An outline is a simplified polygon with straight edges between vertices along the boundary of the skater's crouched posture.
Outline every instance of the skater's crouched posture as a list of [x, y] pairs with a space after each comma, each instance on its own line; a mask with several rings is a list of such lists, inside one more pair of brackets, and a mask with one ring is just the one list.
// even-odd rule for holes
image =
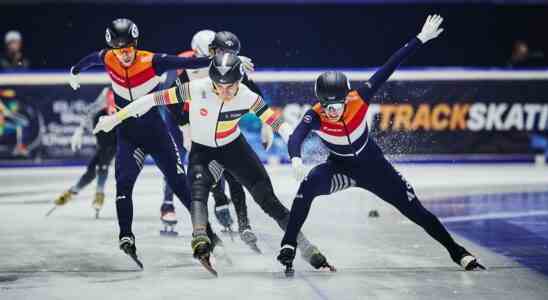
[[[192, 248], [195, 257], [208, 264], [211, 242], [206, 233], [206, 224], [208, 219], [207, 202], [209, 192], [225, 169], [247, 188], [256, 202], [267, 214], [277, 222], [281, 229], [285, 229], [289, 216], [289, 211], [279, 200], [274, 193], [270, 179], [262, 163], [241, 134], [238, 123], [242, 116], [250, 112], [254, 113], [262, 122], [271, 127], [287, 141], [291, 129], [265, 102], [262, 98], [241, 83], [244, 72], [239, 58], [230, 52], [214, 56], [209, 71], [209, 78], [194, 80], [177, 87], [147, 95], [132, 103], [115, 115], [102, 118], [95, 130], [109, 130], [128, 117], [141, 115], [155, 106], [185, 102], [189, 107], [189, 117], [191, 129], [192, 143], [189, 161], [189, 176], [192, 198], [191, 211], [193, 226]], [[296, 233], [302, 254], [315, 268], [325, 266], [327, 259], [300, 233]]]
[[411, 40], [391, 57], [369, 80], [364, 86], [354, 90], [350, 88], [350, 83], [344, 74], [339, 72], [326, 72], [316, 79], [315, 92], [319, 102], [307, 112], [289, 139], [288, 148], [296, 176], [300, 181], [305, 174], [300, 156], [302, 142], [311, 130], [316, 132], [330, 152], [327, 161], [311, 170], [301, 183], [291, 209], [290, 220], [281, 244], [281, 248], [278, 260], [287, 267], [287, 272], [291, 274], [295, 248], [298, 244], [297, 235], [306, 220], [313, 200], [320, 195], [327, 195], [351, 187], [360, 187], [370, 191], [383, 200], [396, 207], [402, 214], [421, 227], [432, 237], [446, 248], [454, 262], [469, 270], [483, 268], [468, 251], [456, 243], [438, 219], [422, 206], [412, 187], [393, 167], [383, 154], [373, 139], [369, 136], [366, 115], [369, 105], [368, 101], [379, 87], [385, 82], [401, 62], [427, 41], [437, 37], [443, 29], [438, 29], [443, 19], [438, 16], [429, 16], [420, 34]]

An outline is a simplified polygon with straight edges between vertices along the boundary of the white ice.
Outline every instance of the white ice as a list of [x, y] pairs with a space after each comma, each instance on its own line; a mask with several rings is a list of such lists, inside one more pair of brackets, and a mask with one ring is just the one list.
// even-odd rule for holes
[[[179, 238], [160, 237], [159, 209], [162, 195], [161, 176], [154, 166], [146, 166], [134, 191], [134, 229], [139, 254], [145, 265], [144, 271], [139, 271], [130, 259], [117, 248], [118, 229], [114, 203], [114, 181], [112, 175], [108, 182], [107, 201], [99, 220], [94, 220], [91, 205], [94, 188], [93, 183], [72, 202], [57, 210], [48, 218], [44, 217], [54, 198], [76, 181], [85, 167], [17, 169], [0, 169], [0, 299], [76, 299], [81, 300], [126, 299], [130, 300], [153, 299], [251, 299], [255, 300], [292, 299], [548, 299], [548, 278], [459, 236], [455, 238], [479, 257], [490, 269], [484, 272], [464, 272], [451, 261], [446, 251], [415, 225], [405, 219], [394, 209], [367, 192], [353, 189], [317, 199], [304, 229], [305, 234], [320, 248], [338, 269], [337, 273], [317, 272], [301, 260], [296, 261], [296, 276], [291, 279], [282, 277], [281, 267], [275, 260], [282, 233], [248, 196], [250, 218], [264, 255], [256, 255], [237, 238], [233, 243], [227, 235], [222, 236], [234, 264], [229, 266], [223, 261], [216, 261], [220, 276], [214, 279], [191, 257], [189, 215], [181, 204], [177, 203]], [[435, 196], [494, 191], [514, 191], [544, 189], [548, 180], [548, 169], [521, 165], [434, 165], [420, 166], [400, 165], [399, 169], [416, 188], [418, 194], [426, 203]], [[286, 166], [269, 168], [277, 195], [289, 207], [297, 186]], [[378, 209], [381, 217], [377, 219], [367, 218], [369, 209]]]

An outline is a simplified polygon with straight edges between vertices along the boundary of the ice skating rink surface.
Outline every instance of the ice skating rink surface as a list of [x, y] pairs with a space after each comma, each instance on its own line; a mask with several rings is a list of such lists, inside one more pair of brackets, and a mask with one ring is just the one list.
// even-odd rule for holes
[[[464, 272], [451, 261], [446, 251], [418, 227], [405, 219], [394, 209], [366, 191], [351, 189], [317, 199], [303, 231], [339, 270], [335, 273], [314, 270], [298, 257], [295, 278], [285, 278], [275, 258], [283, 234], [248, 196], [248, 204], [252, 226], [258, 236], [263, 255], [254, 254], [236, 235], [233, 243], [228, 235], [221, 235], [233, 264], [218, 259], [214, 262], [220, 273], [219, 278], [213, 278], [192, 258], [190, 246], [191, 227], [188, 213], [181, 204], [176, 202], [179, 237], [173, 238], [160, 236], [159, 210], [162, 196], [162, 177], [154, 166], [145, 166], [134, 192], [134, 230], [138, 252], [145, 266], [144, 271], [139, 271], [132, 261], [118, 249], [113, 176], [109, 177], [106, 203], [99, 220], [94, 219], [91, 203], [94, 192], [94, 183], [64, 207], [58, 208], [48, 219], [43, 215], [51, 208], [53, 199], [75, 182], [85, 167], [0, 169], [0, 299], [91, 299], [240, 299], [487, 299], [548, 299], [548, 167], [500, 165], [401, 165], [397, 167], [415, 187], [419, 198], [446, 224], [457, 240], [475, 254], [490, 269], [482, 272]], [[269, 168], [277, 195], [289, 208], [297, 187], [287, 166]], [[370, 209], [378, 209], [380, 218], [367, 218]], [[210, 219], [218, 231], [217, 222], [210, 213]]]

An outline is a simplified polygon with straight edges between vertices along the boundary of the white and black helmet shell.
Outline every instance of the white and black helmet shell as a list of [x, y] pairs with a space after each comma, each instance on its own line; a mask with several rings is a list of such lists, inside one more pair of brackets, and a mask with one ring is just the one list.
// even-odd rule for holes
[[191, 47], [195, 52], [197, 57], [205, 57], [209, 55], [209, 46], [213, 40], [215, 36], [215, 32], [211, 30], [202, 30], [195, 33], [191, 41]]
[[242, 63], [238, 56], [231, 53], [222, 53], [214, 56], [211, 63], [209, 70], [209, 76], [215, 83], [226, 84], [231, 84], [241, 80], [245, 74]]

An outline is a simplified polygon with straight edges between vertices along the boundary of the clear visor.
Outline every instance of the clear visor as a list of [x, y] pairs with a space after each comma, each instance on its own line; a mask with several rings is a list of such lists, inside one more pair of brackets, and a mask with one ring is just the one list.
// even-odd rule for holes
[[231, 49], [221, 48], [209, 48], [209, 55], [212, 56], [218, 55], [222, 55], [226, 53], [232, 53], [230, 54], [238, 55], [238, 52]]

